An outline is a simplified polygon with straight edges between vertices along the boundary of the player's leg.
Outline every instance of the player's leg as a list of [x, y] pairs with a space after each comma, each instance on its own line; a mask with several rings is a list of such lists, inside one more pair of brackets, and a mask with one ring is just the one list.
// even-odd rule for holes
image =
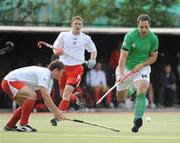
[[16, 131], [17, 129], [16, 123], [17, 125], [17, 123], [20, 119], [21, 115], [21, 112], [22, 110], [20, 105], [14, 112], [7, 124], [5, 125], [3, 129], [6, 131]]
[[132, 126], [132, 131], [134, 132], [138, 132], [139, 128], [141, 127], [143, 123], [142, 119], [146, 106], [146, 100], [145, 102], [146, 94], [148, 89], [150, 77], [150, 67], [146, 67], [140, 71], [135, 78], [134, 83], [135, 86], [137, 91], [137, 95], [135, 103], [135, 115], [133, 123], [134, 123], [133, 128]]
[[35, 132], [38, 130], [34, 129], [28, 125], [28, 120], [31, 113], [35, 104], [35, 103], [37, 96], [35, 92], [28, 87], [26, 86], [25, 86], [21, 88], [17, 94], [14, 100], [20, 105], [22, 109], [21, 114], [21, 116], [18, 128], [17, 127], [17, 131], [28, 132]]
[[[8, 122], [4, 127], [3, 129], [6, 131], [16, 131], [17, 127], [16, 124], [19, 120], [21, 115], [21, 107], [17, 108], [14, 112], [12, 116]], [[9, 84], [7, 80], [3, 80], [1, 84], [2, 89], [13, 101], [14, 97], [14, 96], [10, 89]]]
[[[63, 94], [62, 101], [60, 103], [58, 108], [62, 111], [66, 111], [68, 109], [70, 102], [72, 102], [76, 111], [77, 110], [79, 109], [79, 105], [81, 101], [81, 96], [80, 94], [76, 92], [77, 93], [73, 93], [75, 88], [77, 88], [79, 85], [82, 77], [83, 71], [83, 67], [80, 65], [76, 66], [66, 66], [66, 72], [65, 70], [66, 79], [66, 83], [65, 88]], [[61, 83], [61, 78], [60, 81], [60, 88], [61, 90], [63, 85]]]
[[137, 95], [137, 91], [135, 86], [134, 85], [133, 83], [128, 90], [127, 98], [128, 97], [132, 100], [130, 101], [134, 101]]
[[72, 85], [68, 85], [68, 83], [65, 87], [63, 94], [62, 100], [61, 101], [58, 107], [60, 111], [61, 109], [62, 112], [66, 112], [68, 108], [70, 103], [70, 99], [71, 95], [74, 90], [74, 87]]
[[[83, 71], [84, 67], [83, 69], [83, 66], [79, 65], [72, 67], [71, 66], [69, 70], [71, 71], [69, 73], [68, 71], [68, 76], [69, 78], [67, 80], [67, 84], [72, 85], [73, 85], [73, 86], [75, 90], [71, 93], [70, 97], [70, 101], [73, 105], [74, 109], [77, 110], [81, 107], [84, 107], [84, 103], [85, 105], [83, 98], [82, 100], [82, 95], [77, 90], [79, 86], [82, 79]], [[73, 74], [72, 72], [73, 70]]]
[[[116, 91], [116, 97], [118, 102], [123, 102], [126, 98], [128, 94], [128, 90], [131, 84], [132, 84], [133, 78], [130, 78], [128, 79], [117, 86]], [[120, 71], [118, 67], [117, 66], [116, 73], [116, 79], [117, 79], [121, 76], [119, 71]], [[125, 73], [126, 74], [129, 72], [126, 70]]]
[[[3, 91], [9, 95], [11, 99], [14, 99], [17, 104], [21, 106], [13, 113], [13, 115], [7, 124], [4, 128], [6, 131], [11, 129], [14, 130], [15, 130], [16, 126], [16, 123], [21, 119], [24, 125], [28, 123], [29, 114], [32, 112], [28, 113], [29, 109], [32, 111], [33, 110], [29, 108], [34, 108], [33, 107], [35, 102], [35, 98], [33, 94], [30, 94], [28, 97], [28, 93], [27, 95], [25, 91], [24, 93], [24, 87], [26, 90], [26, 85], [25, 87], [24, 83], [17, 81], [12, 82], [5, 80], [3, 80], [2, 83], [2, 87]], [[28, 107], [28, 109], [24, 109], [24, 107], [22, 106]], [[23, 95], [20, 94], [23, 93]], [[33, 100], [33, 101], [30, 100], [34, 99]], [[27, 104], [29, 105], [26, 105]], [[26, 111], [23, 111], [24, 110]]]
[[116, 90], [116, 97], [118, 102], [122, 102], [125, 101], [126, 97], [127, 97], [128, 89], [124, 89], [126, 90]]

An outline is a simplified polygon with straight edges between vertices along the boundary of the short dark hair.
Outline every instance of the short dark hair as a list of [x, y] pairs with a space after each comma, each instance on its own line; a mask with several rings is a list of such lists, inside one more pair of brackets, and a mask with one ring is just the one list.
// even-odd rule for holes
[[139, 22], [140, 21], [148, 21], [149, 23], [150, 24], [151, 24], [151, 20], [149, 15], [145, 14], [142, 14], [138, 16], [137, 21], [137, 25]]
[[55, 60], [51, 62], [48, 66], [48, 67], [51, 71], [57, 68], [59, 71], [63, 69], [65, 69], [65, 65], [60, 61], [59, 60]]

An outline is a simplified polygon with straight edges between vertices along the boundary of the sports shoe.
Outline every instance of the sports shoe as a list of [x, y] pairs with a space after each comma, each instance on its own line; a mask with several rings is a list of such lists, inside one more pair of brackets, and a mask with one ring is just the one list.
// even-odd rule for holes
[[24, 126], [19, 125], [18, 127], [17, 125], [17, 131], [22, 132], [37, 132], [37, 130], [28, 125], [24, 125]]
[[85, 105], [85, 103], [80, 94], [81, 93], [76, 92], [75, 95], [77, 98], [76, 102], [73, 103], [73, 106], [75, 110], [77, 110], [84, 107]]
[[138, 118], [134, 120], [134, 124], [132, 128], [132, 132], [133, 132], [137, 133], [140, 127], [142, 126], [143, 122], [142, 118]]
[[51, 126], [57, 126], [57, 125], [59, 121], [58, 120], [54, 118], [55, 119], [53, 119], [49, 122], [53, 125]]
[[17, 127], [18, 126], [10, 127], [7, 125], [6, 124], [3, 128], [4, 131], [17, 131]]

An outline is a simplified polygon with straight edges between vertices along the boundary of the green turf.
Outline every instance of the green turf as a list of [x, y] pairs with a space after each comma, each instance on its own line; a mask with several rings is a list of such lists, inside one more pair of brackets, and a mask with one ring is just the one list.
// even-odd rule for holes
[[0, 113], [0, 143], [102, 143], [147, 143], [180, 143], [180, 113], [162, 113], [156, 112], [158, 113], [146, 113], [144, 117], [148, 116], [152, 118], [151, 122], [144, 122], [143, 126], [138, 133], [132, 133], [131, 130], [133, 115], [132, 113], [67, 113], [66, 116], [72, 119], [78, 119], [105, 125], [110, 127], [117, 128], [121, 131], [119, 132], [115, 132], [105, 129], [88, 125], [81, 124], [68, 121], [64, 121], [57, 126], [53, 128], [48, 121], [52, 118], [52, 114], [48, 114], [38, 113], [40, 114], [33, 113], [30, 118], [30, 122], [29, 124], [38, 129], [38, 133], [30, 133], [8, 132], [3, 132], [2, 127], [10, 117], [10, 114], [6, 114]]

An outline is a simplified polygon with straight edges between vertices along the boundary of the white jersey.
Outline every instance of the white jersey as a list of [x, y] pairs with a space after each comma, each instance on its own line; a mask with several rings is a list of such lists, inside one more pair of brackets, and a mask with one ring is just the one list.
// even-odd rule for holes
[[49, 94], [50, 94], [53, 83], [53, 79], [51, 79], [51, 71], [47, 68], [35, 66], [28, 66], [30, 67], [25, 67], [14, 70], [7, 74], [4, 78], [5, 80], [12, 81], [19, 81], [23, 82], [26, 86], [30, 87], [31, 89], [35, 91], [39, 89], [39, 85], [40, 86], [47, 88]]
[[89, 36], [81, 32], [79, 35], [76, 35], [72, 34], [72, 31], [68, 32], [61, 32], [53, 44], [54, 48], [63, 48], [65, 53], [68, 53], [82, 60], [79, 60], [77, 59], [67, 55], [66, 54], [62, 55], [59, 56], [59, 60], [63, 62], [66, 65], [72, 66], [77, 65], [83, 64], [83, 60], [85, 60], [85, 50], [87, 50], [89, 52], [96, 52], [96, 48], [95, 45]]

